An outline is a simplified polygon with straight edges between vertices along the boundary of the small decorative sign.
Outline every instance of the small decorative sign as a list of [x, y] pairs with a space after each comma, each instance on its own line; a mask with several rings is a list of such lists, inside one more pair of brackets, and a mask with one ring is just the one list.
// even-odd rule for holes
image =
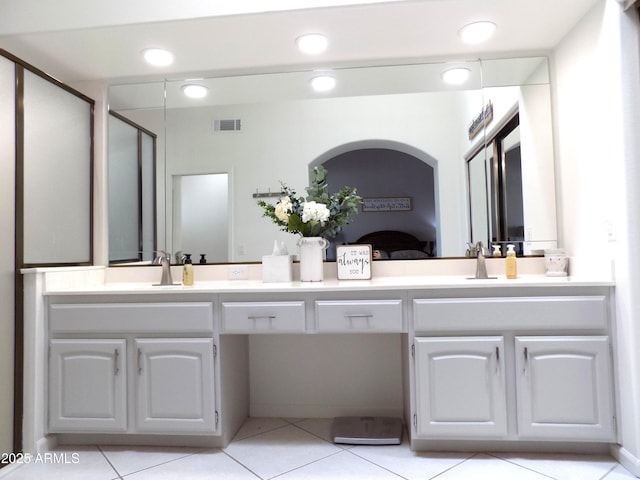
[[410, 211], [412, 207], [411, 204], [411, 197], [375, 197], [371, 198], [363, 198], [362, 209], [363, 212], [379, 212], [402, 211]]
[[491, 100], [482, 111], [471, 123], [468, 130], [468, 137], [470, 141], [487, 125], [493, 120], [493, 106]]
[[337, 275], [338, 280], [371, 279], [372, 245], [342, 245], [336, 247], [336, 253]]

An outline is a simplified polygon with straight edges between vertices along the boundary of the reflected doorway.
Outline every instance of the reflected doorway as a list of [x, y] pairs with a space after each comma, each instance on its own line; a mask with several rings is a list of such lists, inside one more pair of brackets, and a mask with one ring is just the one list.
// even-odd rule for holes
[[470, 237], [473, 244], [481, 240], [487, 249], [494, 245], [500, 245], [503, 254], [506, 250], [506, 244], [514, 244], [519, 255], [523, 254], [525, 237], [521, 146], [519, 120], [519, 115], [517, 114], [491, 138], [486, 141], [486, 145], [467, 161], [470, 225]]
[[204, 254], [207, 263], [220, 263], [228, 262], [229, 230], [229, 176], [226, 172], [212, 174], [176, 175], [172, 176], [173, 197], [173, 248], [177, 255], [182, 254], [191, 254], [193, 263], [198, 263]]

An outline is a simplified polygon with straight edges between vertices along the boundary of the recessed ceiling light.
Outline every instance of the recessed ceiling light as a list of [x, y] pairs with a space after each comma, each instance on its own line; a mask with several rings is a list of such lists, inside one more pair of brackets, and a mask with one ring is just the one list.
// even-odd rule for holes
[[146, 61], [150, 64], [156, 66], [167, 66], [173, 63], [175, 57], [172, 53], [167, 50], [155, 48], [151, 48], [143, 51], [143, 56]]
[[322, 34], [313, 33], [315, 34], [306, 34], [301, 36], [296, 39], [296, 43], [298, 47], [303, 53], [312, 54], [318, 54], [323, 52], [327, 49], [328, 45], [328, 40], [326, 36]]
[[198, 99], [207, 96], [208, 92], [208, 88], [202, 85], [196, 84], [188, 84], [181, 87], [184, 95], [190, 98]]
[[489, 39], [493, 34], [497, 28], [495, 23], [488, 21], [478, 21], [464, 26], [459, 30], [458, 34], [463, 41], [464, 42], [470, 44], [476, 44], [481, 43]]
[[441, 76], [442, 80], [446, 83], [454, 85], [458, 85], [463, 84], [469, 77], [471, 71], [467, 68], [452, 68], [442, 73]]
[[320, 75], [311, 79], [310, 83], [313, 89], [317, 92], [324, 92], [329, 91], [335, 87], [336, 83], [336, 79], [329, 75]]

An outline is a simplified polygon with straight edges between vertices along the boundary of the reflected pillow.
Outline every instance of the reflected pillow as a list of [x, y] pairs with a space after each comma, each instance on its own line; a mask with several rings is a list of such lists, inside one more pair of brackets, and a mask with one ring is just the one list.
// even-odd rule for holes
[[399, 251], [394, 251], [390, 253], [390, 258], [395, 259], [415, 259], [430, 258], [428, 254], [422, 251], [416, 250], [397, 250]]

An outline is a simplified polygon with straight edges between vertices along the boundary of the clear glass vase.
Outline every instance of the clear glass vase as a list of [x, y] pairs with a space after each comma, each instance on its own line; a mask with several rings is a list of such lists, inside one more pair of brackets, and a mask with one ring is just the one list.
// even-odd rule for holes
[[301, 237], [298, 242], [300, 253], [300, 281], [323, 281], [323, 272], [324, 250], [329, 246], [329, 242], [325, 239], [321, 237]]

